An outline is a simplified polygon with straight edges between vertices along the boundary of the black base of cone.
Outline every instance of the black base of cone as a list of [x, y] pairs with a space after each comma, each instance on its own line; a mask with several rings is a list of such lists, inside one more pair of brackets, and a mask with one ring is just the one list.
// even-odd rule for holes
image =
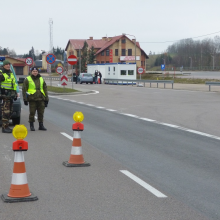
[[86, 167], [90, 166], [90, 163], [86, 163], [86, 162], [82, 164], [76, 164], [68, 163], [68, 161], [64, 161], [63, 164], [64, 166], [69, 167]]
[[2, 194], [2, 195], [1, 197], [4, 202], [9, 203], [24, 202], [34, 201], [38, 200], [38, 197], [36, 196], [32, 193], [31, 192], [31, 196], [20, 198], [18, 198], [8, 197], [7, 194]]

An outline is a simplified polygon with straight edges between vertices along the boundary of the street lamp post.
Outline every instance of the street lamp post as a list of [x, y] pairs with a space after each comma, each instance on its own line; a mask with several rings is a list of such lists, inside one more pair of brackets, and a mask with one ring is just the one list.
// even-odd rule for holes
[[214, 69], [214, 55], [211, 55], [213, 59], [213, 71]]
[[190, 67], [192, 71], [192, 57], [189, 57], [189, 59], [191, 59]]
[[135, 60], [136, 70], [137, 72], [137, 68], [136, 57], [136, 37], [134, 35], [128, 34], [123, 34], [126, 35], [133, 36], [135, 39]]

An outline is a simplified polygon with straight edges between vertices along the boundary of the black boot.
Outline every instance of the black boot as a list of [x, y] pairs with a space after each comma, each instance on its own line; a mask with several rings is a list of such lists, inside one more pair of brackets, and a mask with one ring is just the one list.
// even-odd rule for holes
[[34, 124], [34, 122], [30, 122], [30, 129], [31, 131], [35, 131]]
[[45, 130], [43, 131], [48, 130], [44, 127], [43, 122], [39, 122], [39, 130]]
[[12, 133], [12, 129], [11, 129], [8, 127], [3, 128], [2, 126], [2, 133]]

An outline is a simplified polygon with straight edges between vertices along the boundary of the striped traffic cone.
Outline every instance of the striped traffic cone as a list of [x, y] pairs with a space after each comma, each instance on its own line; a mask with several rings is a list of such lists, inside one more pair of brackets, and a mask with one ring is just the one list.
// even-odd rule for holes
[[18, 202], [33, 201], [38, 200], [38, 198], [32, 194], [30, 193], [28, 185], [26, 171], [25, 166], [24, 155], [23, 151], [15, 151], [14, 161], [14, 165], [12, 177], [11, 186], [8, 195], [4, 194], [2, 196], [2, 200], [5, 202], [11, 203], [14, 202]]
[[86, 163], [84, 160], [84, 158], [82, 152], [81, 136], [80, 132], [82, 131], [78, 131], [74, 130], [73, 140], [72, 145], [71, 154], [69, 160], [70, 161], [67, 161], [63, 162], [63, 165], [67, 167], [83, 167], [90, 166], [90, 163]]

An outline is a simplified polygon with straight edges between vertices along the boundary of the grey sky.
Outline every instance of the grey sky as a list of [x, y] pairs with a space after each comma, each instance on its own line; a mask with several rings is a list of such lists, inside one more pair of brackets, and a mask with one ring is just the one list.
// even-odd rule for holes
[[[101, 0], [25, 0], [11, 0], [6, 3], [6, 1], [0, 0], [0, 15], [1, 19], [0, 40], [0, 46], [4, 47], [8, 47], [15, 50], [17, 54], [28, 53], [32, 46], [37, 50], [49, 50], [49, 18], [53, 18], [53, 45], [65, 48], [69, 39], [86, 39], [92, 36], [96, 39], [106, 36], [115, 36], [124, 33], [135, 35], [141, 46], [148, 55], [150, 51], [158, 53], [165, 50], [170, 43], [141, 43], [144, 42], [156, 42], [177, 40], [185, 38], [194, 37], [220, 31], [219, 21], [220, 21], [220, 0], [165, 0], [137, 0], [133, 1], [129, 0], [111, 0], [107, 1]], [[207, 36], [212, 38], [218, 34]]]

